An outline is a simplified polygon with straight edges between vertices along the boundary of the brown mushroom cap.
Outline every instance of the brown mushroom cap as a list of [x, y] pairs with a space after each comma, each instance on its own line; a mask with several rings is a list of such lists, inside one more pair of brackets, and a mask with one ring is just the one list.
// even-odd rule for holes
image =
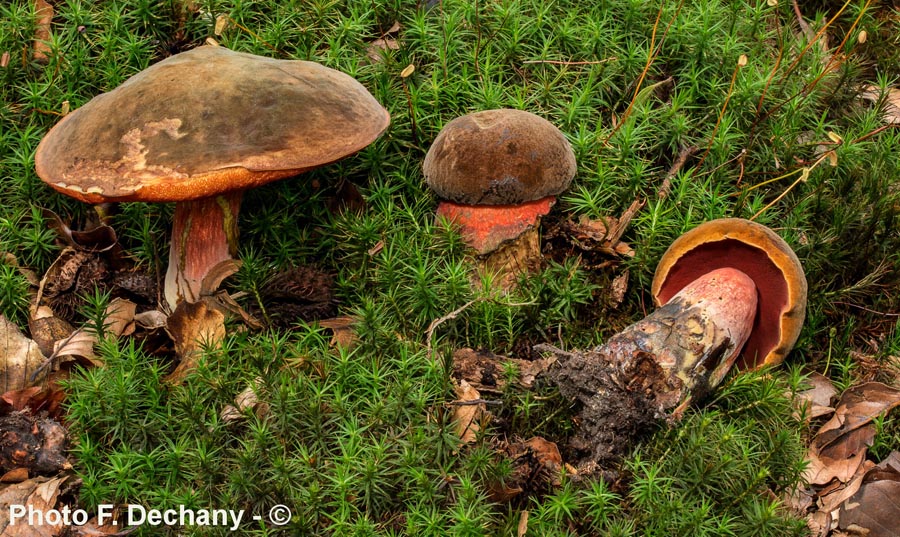
[[423, 169], [427, 184], [443, 199], [466, 205], [513, 205], [558, 194], [568, 187], [576, 172], [575, 156], [570, 145], [562, 133], [548, 121], [528, 112], [511, 109], [501, 109], [477, 112], [456, 118], [447, 124], [437, 136], [426, 156]]
[[738, 269], [748, 275], [757, 286], [758, 307], [753, 330], [744, 348], [740, 367], [750, 368], [782, 362], [797, 340], [805, 318], [807, 298], [807, 282], [798, 258], [784, 240], [767, 227], [745, 219], [727, 218], [707, 222], [686, 233], [673, 242], [659, 262], [652, 285], [652, 293], [657, 305], [662, 305], [687, 285], [709, 271], [726, 267]]
[[250, 188], [327, 164], [356, 152], [375, 140], [389, 125], [389, 114], [359, 82], [347, 75], [312, 62], [274, 59], [232, 51], [223, 47], [203, 46], [165, 59], [140, 72], [115, 89], [98, 96], [61, 120], [42, 140], [34, 157], [38, 175], [57, 191], [89, 203], [108, 201], [182, 201]]

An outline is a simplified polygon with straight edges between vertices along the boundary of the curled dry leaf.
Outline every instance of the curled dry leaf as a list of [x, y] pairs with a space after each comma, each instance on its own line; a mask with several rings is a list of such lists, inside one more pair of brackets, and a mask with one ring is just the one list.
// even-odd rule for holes
[[836, 408], [834, 416], [819, 430], [814, 441], [819, 448], [823, 449], [836, 442], [851, 431], [871, 422], [875, 417], [900, 405], [900, 390], [888, 386], [878, 382], [870, 382], [847, 389], [843, 394]]
[[867, 472], [858, 491], [841, 505], [839, 520], [839, 527], [847, 531], [858, 528], [859, 532], [871, 537], [895, 537], [900, 527], [900, 452], [893, 451], [887, 459]]
[[[98, 341], [98, 335], [93, 327], [82, 327], [74, 332], [69, 336], [55, 343], [52, 357], [73, 356], [83, 358], [95, 366], [102, 366], [102, 360], [98, 359], [93, 350], [95, 345]], [[136, 306], [133, 302], [120, 298], [114, 298], [106, 307], [104, 321], [104, 336], [117, 338], [133, 331], [133, 322]]]
[[[884, 100], [884, 106], [882, 118], [885, 123], [895, 125], [900, 123], [900, 89], [896, 88], [888, 88]], [[880, 101], [882, 97], [882, 93], [880, 87], [870, 85], [863, 88], [859, 96], [863, 99], [876, 103]]]
[[244, 417], [244, 411], [249, 409], [255, 413], [260, 418], [267, 414], [269, 407], [266, 403], [259, 401], [257, 393], [263, 382], [261, 378], [256, 378], [251, 384], [235, 397], [234, 405], [226, 405], [220, 413], [220, 418], [226, 422], [236, 421]]
[[167, 319], [166, 330], [174, 342], [176, 351], [181, 360], [175, 371], [168, 376], [167, 381], [178, 385], [188, 373], [195, 368], [204, 348], [216, 348], [224, 338], [226, 334], [224, 322], [225, 318], [224, 314], [208, 306], [205, 301], [191, 303], [185, 301], [178, 304], [175, 310]]
[[482, 402], [480, 393], [465, 380], [461, 380], [454, 388], [458, 400], [454, 402], [454, 418], [456, 433], [464, 443], [474, 443], [481, 428], [480, 424], [487, 414], [486, 405]]
[[808, 389], [798, 392], [795, 403], [803, 413], [807, 421], [822, 416], [830, 414], [835, 411], [831, 404], [832, 398], [837, 394], [837, 390], [829, 379], [820, 373], [811, 373], [806, 380], [806, 384], [810, 386]]
[[822, 426], [811, 443], [808, 455], [810, 463], [804, 475], [808, 482], [815, 485], [825, 485], [835, 478], [844, 484], [850, 481], [857, 472], [865, 459], [867, 449], [874, 439], [875, 429], [871, 421], [880, 414], [900, 405], [900, 391], [877, 382], [871, 382], [850, 388], [844, 392], [832, 418]]
[[[61, 477], [52, 479], [36, 478], [16, 484], [0, 493], [0, 505], [24, 505], [27, 510], [44, 512], [57, 508], [57, 501], [61, 487], [68, 477]], [[45, 524], [30, 525], [18, 519], [15, 524], [11, 524], [9, 509], [2, 509], [5, 513], [0, 514], [0, 530], [4, 537], [54, 537], [61, 534], [64, 529], [63, 521], [59, 519], [57, 524], [50, 524], [44, 519]]]
[[[11, 470], [0, 476], [0, 483], [20, 483], [27, 480], [29, 477], [29, 473], [27, 468], [16, 468]], [[1, 502], [0, 505], [4, 505]]]
[[23, 389], [34, 384], [31, 379], [32, 375], [40, 368], [45, 359], [38, 346], [34, 341], [24, 336], [15, 325], [0, 313], [0, 394]]
[[323, 328], [332, 330], [332, 337], [330, 343], [330, 348], [341, 347], [347, 350], [351, 350], [356, 346], [358, 339], [353, 329], [353, 325], [359, 320], [352, 316], [341, 316], [328, 319], [320, 320], [319, 325]]

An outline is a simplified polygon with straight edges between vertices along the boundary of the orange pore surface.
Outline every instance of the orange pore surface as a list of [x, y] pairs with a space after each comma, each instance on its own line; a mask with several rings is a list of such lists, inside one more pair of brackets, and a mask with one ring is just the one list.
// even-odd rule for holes
[[480, 254], [485, 254], [494, 251], [504, 242], [517, 238], [530, 227], [537, 224], [541, 216], [546, 215], [555, 201], [555, 197], [552, 196], [516, 205], [465, 205], [442, 201], [437, 208], [437, 216], [444, 218], [459, 226], [461, 234], [468, 245]]

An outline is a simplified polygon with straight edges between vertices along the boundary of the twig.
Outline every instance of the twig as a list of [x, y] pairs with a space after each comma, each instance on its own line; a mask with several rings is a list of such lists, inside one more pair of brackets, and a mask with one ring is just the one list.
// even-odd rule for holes
[[532, 60], [522, 61], [523, 65], [528, 64], [541, 64], [564, 65], [568, 66], [573, 65], [594, 65], [606, 63], [612, 61], [618, 61], [617, 57], [613, 56], [602, 60], [590, 61], [570, 61], [548, 60]]
[[871, 313], [883, 316], [890, 317], [900, 317], [900, 313], [889, 313], [877, 311], [866, 307], [851, 303], [839, 301], [835, 301], [834, 304], [838, 304], [847, 306], [855, 308]]
[[432, 347], [432, 342], [434, 331], [442, 324], [457, 317], [467, 309], [478, 302], [490, 301], [510, 307], [517, 307], [535, 305], [535, 301], [520, 303], [510, 303], [500, 302], [490, 297], [479, 297], [470, 301], [445, 315], [434, 320], [430, 323], [426, 331], [426, 350], [429, 357], [434, 359]]
[[657, 193], [658, 199], [665, 199], [671, 191], [671, 181], [684, 166], [689, 158], [700, 149], [696, 146], [683, 146], [664, 178], [663, 182]]

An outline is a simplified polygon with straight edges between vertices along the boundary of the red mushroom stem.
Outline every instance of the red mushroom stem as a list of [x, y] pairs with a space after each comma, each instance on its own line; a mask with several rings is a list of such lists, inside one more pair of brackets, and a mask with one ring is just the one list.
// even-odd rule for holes
[[165, 298], [173, 311], [180, 301], [194, 302], [201, 297], [201, 284], [211, 269], [221, 262], [232, 259], [237, 254], [238, 234], [237, 220], [243, 193], [242, 191], [234, 191], [211, 197], [177, 203], [174, 216], [168, 268], [165, 283]]
[[467, 244], [479, 254], [486, 254], [495, 250], [504, 242], [516, 239], [530, 227], [535, 226], [541, 217], [548, 213], [555, 201], [555, 195], [515, 205], [467, 205], [444, 201], [440, 202], [436, 211], [437, 216], [445, 218], [459, 226], [461, 235]]

